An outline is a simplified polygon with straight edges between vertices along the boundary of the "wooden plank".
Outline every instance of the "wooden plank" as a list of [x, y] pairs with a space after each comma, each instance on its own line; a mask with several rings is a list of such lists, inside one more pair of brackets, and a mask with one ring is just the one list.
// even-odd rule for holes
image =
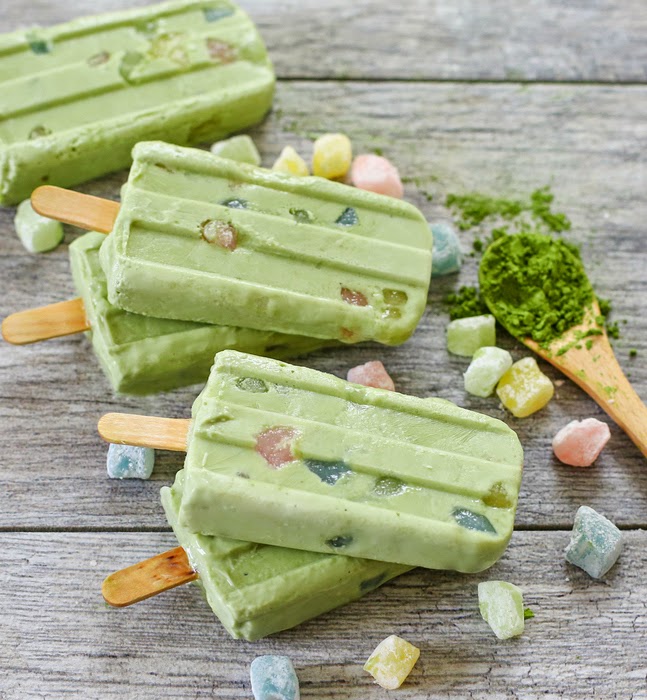
[[[647, 149], [647, 88], [540, 86], [521, 89], [514, 86], [454, 85], [299, 83], [281, 84], [275, 113], [253, 133], [268, 165], [287, 142], [307, 154], [309, 136], [331, 128], [348, 132], [359, 151], [380, 147], [401, 169], [403, 176], [417, 181], [406, 184], [406, 195], [430, 218], [447, 217], [443, 203], [447, 193], [475, 189], [503, 195], [523, 194], [550, 181], [557, 198], [557, 207], [571, 215], [574, 227], [567, 237], [581, 245], [587, 268], [600, 294], [613, 300], [617, 319], [629, 319], [621, 340], [615, 342], [618, 358], [643, 400], [647, 399], [647, 336], [644, 223], [647, 219], [644, 164], [634, 156]], [[170, 482], [183, 457], [160, 451], [151, 482], [112, 482], [105, 477], [105, 446], [96, 433], [96, 421], [104, 412], [119, 411], [186, 418], [197, 388], [143, 398], [112, 396], [84, 337], [69, 337], [23, 348], [0, 343], [0, 442], [5, 490], [11, 497], [11, 509], [0, 509], [0, 528], [162, 528], [166, 526], [158, 500], [158, 487]], [[528, 420], [511, 418], [494, 399], [481, 399], [464, 394], [461, 378], [468, 362], [445, 351], [444, 330], [447, 320], [440, 300], [457, 285], [475, 283], [477, 260], [468, 256], [460, 275], [433, 280], [428, 309], [414, 338], [401, 348], [366, 346], [321, 352], [301, 360], [310, 366], [342, 375], [355, 364], [381, 358], [401, 391], [422, 396], [439, 396], [507, 421], [519, 433], [527, 455], [518, 516], [519, 527], [566, 527], [580, 503], [611, 512], [623, 525], [647, 525], [647, 473], [643, 456], [614, 425], [611, 442], [593, 469], [579, 470], [559, 465], [551, 455], [550, 442], [555, 432], [569, 420], [592, 415], [607, 421], [602, 411], [579, 389], [566, 380], [549, 406]], [[0, 318], [13, 311], [74, 297], [65, 247], [42, 256], [27, 255], [13, 234], [10, 208], [0, 210]], [[125, 172], [80, 187], [90, 194], [115, 197]], [[518, 358], [528, 353], [501, 330], [498, 341]], [[553, 380], [561, 380], [558, 372], [546, 364], [542, 367]], [[461, 234], [466, 251], [471, 248], [472, 234]], [[638, 358], [627, 357], [631, 346], [639, 349]]]
[[[585, 3], [566, 3], [561, 0], [541, 0], [537, 2], [461, 0], [410, 0], [404, 3], [389, 3], [372, 0], [325, 0], [239, 0], [259, 25], [281, 78], [333, 78], [471, 80], [644, 82], [647, 78], [647, 18], [643, 0], [591, 0]], [[80, 15], [150, 4], [148, 0], [77, 0], [70, 4], [39, 0], [32, 1], [27, 19], [22, 0], [3, 0], [0, 31], [7, 31], [29, 23], [52, 24]]]
[[[0, 540], [5, 555], [0, 576], [0, 627], [4, 637], [0, 650], [0, 695], [9, 699], [47, 697], [140, 698], [250, 698], [249, 665], [254, 657], [265, 653], [286, 654], [292, 659], [300, 679], [302, 698], [343, 698], [349, 700], [388, 697], [361, 668], [376, 643], [395, 632], [421, 648], [420, 659], [406, 684], [398, 691], [398, 698], [439, 700], [449, 698], [645, 698], [647, 629], [646, 600], [647, 532], [630, 532], [620, 561], [602, 583], [564, 561], [562, 551], [568, 540], [568, 532], [516, 533], [507, 554], [489, 572], [473, 576], [420, 570], [406, 575], [357, 602], [288, 631], [254, 643], [230, 639], [194, 586], [184, 586], [121, 611], [106, 607], [101, 598], [101, 580], [107, 572], [174, 545], [171, 534], [78, 533], [74, 534], [2, 534]], [[477, 582], [494, 578], [512, 581], [524, 590], [524, 603], [535, 613], [521, 638], [499, 642], [478, 614]]]

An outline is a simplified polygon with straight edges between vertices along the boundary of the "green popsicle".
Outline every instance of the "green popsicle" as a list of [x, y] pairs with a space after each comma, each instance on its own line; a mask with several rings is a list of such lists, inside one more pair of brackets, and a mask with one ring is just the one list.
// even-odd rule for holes
[[442, 399], [422, 399], [349, 383], [318, 371], [230, 351], [219, 352], [207, 385], [194, 404], [185, 469], [185, 482], [180, 521], [189, 530], [314, 551], [330, 552], [432, 568], [474, 572], [487, 568], [502, 554], [511, 536], [521, 477], [523, 454], [517, 435], [499, 420], [462, 409]]
[[421, 212], [406, 202], [316, 177], [296, 177], [221, 158], [207, 152], [157, 142], [143, 142], [135, 146], [129, 180], [122, 190], [122, 202], [113, 230], [101, 248], [101, 263], [107, 277], [109, 300], [116, 306], [139, 314], [211, 323], [221, 323], [351, 342], [373, 339], [389, 344], [400, 344], [411, 335], [425, 309], [431, 269], [431, 233]]
[[247, 15], [228, 0], [174, 0], [162, 4], [80, 19], [51, 27], [17, 31], [0, 37], [0, 204], [12, 204], [28, 197], [36, 186], [44, 184], [73, 185], [129, 165], [133, 144], [150, 137], [185, 144], [218, 139], [260, 121], [271, 105], [275, 78], [261, 38]]

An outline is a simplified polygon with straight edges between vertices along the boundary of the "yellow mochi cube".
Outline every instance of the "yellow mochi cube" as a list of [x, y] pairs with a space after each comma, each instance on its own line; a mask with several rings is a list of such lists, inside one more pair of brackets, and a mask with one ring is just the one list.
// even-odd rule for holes
[[391, 635], [385, 639], [378, 645], [365, 664], [363, 668], [372, 675], [377, 683], [385, 689], [395, 689], [401, 686], [412, 670], [420, 655], [420, 650], [405, 640], [395, 635]]
[[346, 175], [351, 166], [352, 156], [352, 146], [349, 138], [343, 134], [336, 133], [334, 134], [326, 134], [318, 138], [314, 143], [313, 160], [313, 173], [314, 175], [330, 179], [340, 178]]
[[298, 176], [307, 176], [309, 173], [307, 165], [298, 153], [290, 146], [285, 146], [278, 158], [272, 166], [272, 170]]
[[503, 405], [516, 417], [526, 417], [543, 408], [550, 400], [554, 393], [554, 386], [548, 377], [541, 372], [535, 359], [530, 356], [517, 361], [503, 376], [497, 386], [496, 392]]

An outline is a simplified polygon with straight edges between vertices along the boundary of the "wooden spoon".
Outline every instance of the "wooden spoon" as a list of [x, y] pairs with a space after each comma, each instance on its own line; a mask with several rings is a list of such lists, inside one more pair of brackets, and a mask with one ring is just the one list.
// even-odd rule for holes
[[[647, 408], [629, 382], [618, 363], [606, 333], [595, 321], [601, 315], [598, 303], [594, 300], [585, 311], [583, 322], [569, 329], [545, 347], [528, 337], [519, 337], [509, 328], [505, 328], [529, 348], [561, 371], [593, 398], [600, 406], [627, 434], [647, 458]], [[501, 324], [506, 327], [504, 320], [497, 316], [494, 301], [483, 294], [485, 302]], [[485, 261], [488, 253], [495, 243], [484, 254], [481, 264]], [[585, 335], [593, 330], [594, 335]]]

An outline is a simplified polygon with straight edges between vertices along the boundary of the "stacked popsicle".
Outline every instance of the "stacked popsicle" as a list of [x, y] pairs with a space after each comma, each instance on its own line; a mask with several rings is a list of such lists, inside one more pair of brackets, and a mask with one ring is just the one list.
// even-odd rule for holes
[[[248, 16], [228, 0], [173, 0], [156, 6], [78, 20], [50, 28], [21, 31], [0, 37], [0, 82], [5, 98], [0, 115], [0, 203], [13, 203], [41, 184], [74, 184], [129, 164], [133, 145], [134, 164], [120, 206], [99, 199], [71, 200], [72, 222], [110, 234], [96, 264], [97, 235], [71, 247], [73, 274], [82, 299], [5, 319], [4, 337], [22, 343], [89, 329], [101, 363], [115, 390], [137, 394], [205, 380], [213, 354], [229, 347], [281, 357], [299, 354], [328, 344], [374, 339], [393, 344], [404, 341], [413, 331], [424, 309], [429, 281], [431, 237], [421, 214], [411, 205], [323, 179], [289, 176], [234, 162], [232, 157], [258, 165], [258, 152], [240, 137], [227, 147], [213, 149], [229, 158], [157, 142], [137, 144], [143, 138], [153, 136], [181, 144], [218, 138], [259, 121], [271, 106], [275, 78], [261, 38]], [[53, 203], [52, 218], [70, 222], [64, 199]]]
[[[289, 328], [314, 336], [349, 341], [371, 338], [397, 343], [411, 334], [425, 306], [430, 269], [431, 236], [423, 217], [411, 205], [316, 178], [295, 177], [215, 158], [211, 154], [154, 143], [138, 144], [129, 181], [123, 190], [120, 213], [98, 256], [108, 279], [105, 303], [130, 309], [120, 313], [143, 319], [146, 313], [212, 322], [216, 318], [234, 318], [258, 329], [248, 333], [270, 333]], [[254, 638], [288, 627], [353, 599], [411, 567], [410, 563], [371, 561], [380, 558], [373, 549], [362, 558], [354, 551], [344, 557], [328, 546], [319, 553], [307, 543], [284, 542], [281, 533], [262, 546], [255, 535], [241, 543], [240, 520], [233, 524], [228, 537], [185, 522], [181, 515], [187, 484], [196, 489], [184, 470], [172, 490], [163, 490], [162, 497], [166, 513], [213, 609], [233, 635]], [[256, 395], [263, 382], [246, 369], [239, 383]], [[109, 601], [121, 584], [119, 579], [108, 579], [104, 591]], [[334, 483], [338, 478], [321, 459], [324, 484]], [[144, 279], [163, 279], [165, 284], [146, 291], [140, 286]], [[392, 483], [385, 476], [377, 491]], [[170, 325], [194, 321], [167, 320]]]
[[70, 246], [70, 260], [74, 282], [82, 300], [84, 317], [91, 330], [92, 346], [115, 391], [133, 394], [156, 392], [201, 382], [208, 376], [215, 352], [231, 348], [256, 354], [282, 358], [300, 355], [333, 343], [323, 340], [230, 326], [214, 325], [157, 318], [130, 313], [114, 306], [108, 301], [105, 276], [99, 263], [99, 248], [106, 237], [93, 231], [77, 239]]
[[[138, 394], [205, 380], [214, 353], [227, 347], [278, 357], [292, 356], [335, 343], [374, 339], [393, 344], [402, 342], [413, 332], [425, 307], [431, 267], [431, 235], [424, 219], [415, 207], [400, 201], [315, 177], [298, 177], [270, 171], [200, 151], [157, 142], [138, 143], [128, 183], [123, 187], [121, 207], [111, 202], [102, 229], [114, 229], [103, 242], [95, 232], [71, 246], [73, 274], [84, 304], [75, 306], [76, 322], [65, 325], [59, 334], [48, 325], [49, 336], [40, 335], [33, 316], [16, 315], [3, 323], [5, 337], [20, 342], [92, 328], [94, 348], [115, 390]], [[79, 223], [97, 220], [96, 201], [78, 195]], [[61, 218], [59, 201], [44, 204], [36, 205]], [[44, 308], [36, 318], [51, 317], [52, 309]], [[24, 335], [13, 334], [15, 323]]]
[[[74, 184], [129, 164], [132, 148], [141, 138], [152, 135], [182, 144], [220, 137], [260, 121], [271, 105], [275, 77], [261, 38], [248, 16], [229, 0], [176, 0], [155, 6], [82, 19], [49, 28], [17, 32], [0, 37], [0, 82], [5, 98], [0, 115], [0, 203], [13, 203], [43, 183]], [[23, 343], [89, 330], [96, 353], [115, 391], [129, 393], [147, 393], [204, 381], [216, 351], [229, 347], [280, 357], [298, 355], [333, 343], [264, 330], [176, 321], [128, 313], [108, 303], [105, 276], [99, 264], [98, 251], [103, 237], [93, 232], [70, 245], [72, 275], [81, 298], [11, 316], [3, 321], [3, 336], [12, 342]], [[106, 231], [110, 231], [118, 204], [104, 202]], [[37, 219], [27, 201], [19, 209]]]
[[[219, 352], [206, 386], [194, 403], [191, 422], [108, 415], [100, 422], [100, 432], [106, 440], [187, 451], [186, 463], [173, 488], [161, 494], [170, 523], [188, 555], [189, 571], [196, 572], [213, 609], [234, 636], [257, 636], [288, 627], [355, 598], [413, 566], [475, 572], [491, 566], [503, 552], [511, 536], [521, 477], [523, 454], [516, 434], [500, 421], [459, 408], [444, 400], [409, 397], [387, 390], [361, 386], [316, 371], [233, 351]], [[107, 580], [104, 592], [108, 601], [122, 606], [158, 592], [156, 587], [127, 596], [128, 577], [119, 572]], [[260, 614], [261, 600], [267, 608], [267, 627], [244, 616]], [[285, 581], [300, 581], [307, 571], [308, 582], [293, 590]], [[182, 583], [169, 571], [166, 588]], [[229, 588], [248, 582], [235, 596]]]

